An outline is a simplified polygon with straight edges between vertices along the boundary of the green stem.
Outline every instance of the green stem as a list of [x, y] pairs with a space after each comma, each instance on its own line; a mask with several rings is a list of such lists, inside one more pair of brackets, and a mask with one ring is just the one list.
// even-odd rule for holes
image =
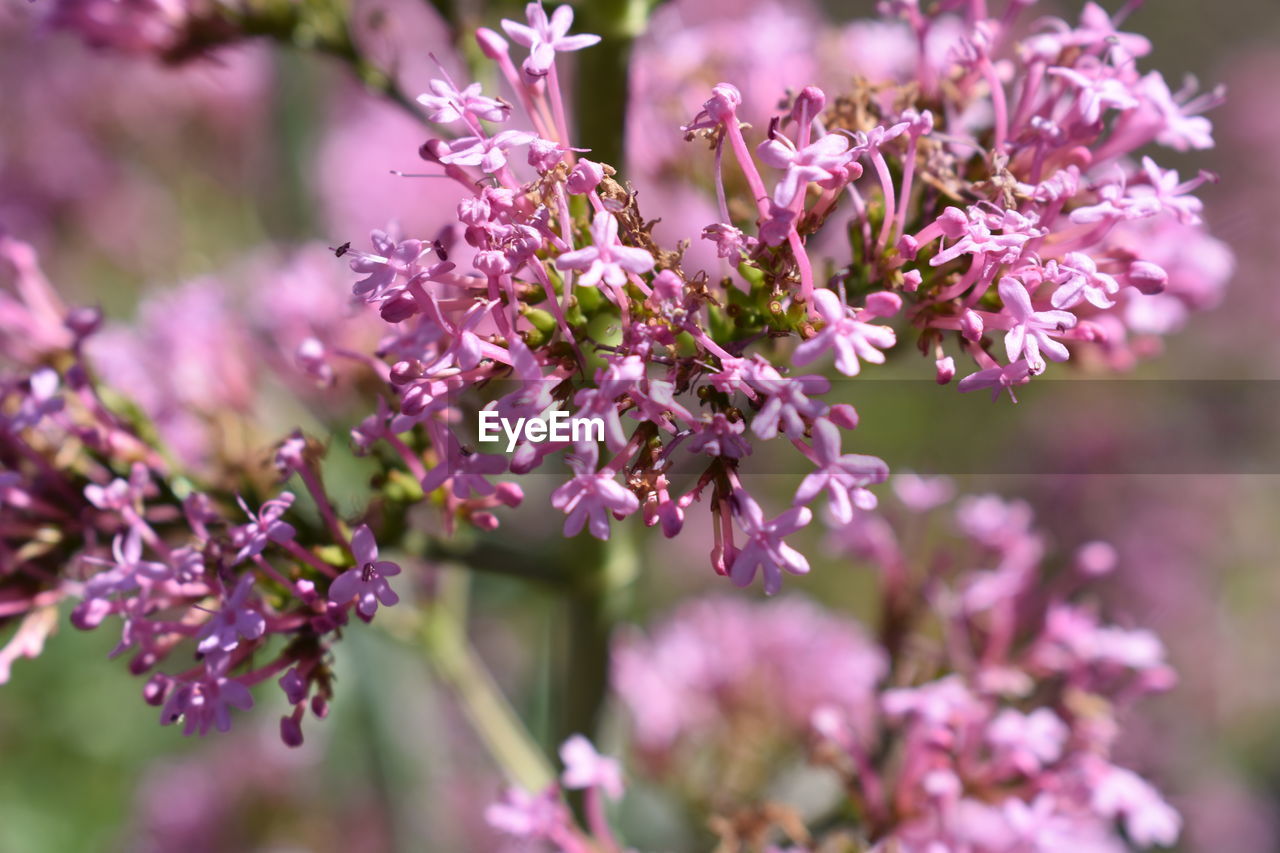
[[591, 149], [590, 157], [594, 160], [611, 164], [620, 169], [625, 168], [625, 124], [629, 87], [629, 66], [634, 41], [644, 30], [650, 13], [657, 4], [654, 0], [592, 0], [577, 7], [578, 21], [575, 30], [601, 35], [604, 41], [599, 45], [576, 53], [577, 109], [575, 117], [577, 132], [575, 143]]
[[476, 732], [511, 782], [529, 791], [542, 791], [555, 781], [555, 772], [465, 636], [466, 580], [465, 572], [453, 571], [446, 574], [442, 581], [444, 588], [441, 600], [427, 608], [423, 622], [422, 639], [436, 673], [455, 695]]
[[627, 595], [637, 573], [638, 560], [634, 545], [623, 526], [616, 526], [610, 541], [600, 542], [584, 535], [574, 542], [577, 547], [573, 560], [577, 575], [567, 597], [567, 643], [559, 693], [563, 700], [556, 735], [560, 742], [576, 732], [594, 738], [609, 686], [610, 637], [627, 603]]

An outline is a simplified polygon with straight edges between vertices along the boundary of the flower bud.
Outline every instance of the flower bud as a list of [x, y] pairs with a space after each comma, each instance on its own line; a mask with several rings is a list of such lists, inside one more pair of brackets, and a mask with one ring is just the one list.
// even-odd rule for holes
[[289, 747], [297, 747], [302, 745], [303, 741], [303, 736], [300, 723], [294, 716], [286, 716], [281, 719], [280, 730], [281, 738], [284, 744]]
[[954, 360], [951, 356], [947, 356], [936, 360], [936, 382], [940, 385], [946, 385], [954, 378], [956, 371]]
[[922, 273], [918, 270], [914, 269], [906, 272], [902, 275], [903, 287], [908, 292], [916, 292], [922, 282]]
[[811, 120], [825, 109], [826, 95], [820, 88], [811, 85], [805, 87], [796, 98], [791, 114], [792, 120], [799, 122], [807, 119]]
[[583, 158], [578, 162], [570, 173], [566, 182], [566, 189], [570, 194], [583, 195], [592, 192], [604, 178], [604, 170], [601, 164]]
[[844, 429], [853, 429], [857, 427], [859, 423], [859, 417], [854, 407], [851, 404], [843, 403], [832, 405], [826, 416], [826, 418], [836, 425]]
[[960, 326], [962, 336], [967, 340], [971, 342], [976, 342], [980, 340], [983, 334], [984, 326], [981, 316], [971, 309], [967, 309], [961, 317]]
[[418, 313], [419, 309], [417, 302], [407, 290], [400, 290], [383, 302], [379, 312], [382, 319], [388, 323], [398, 323], [409, 319]]
[[885, 318], [895, 316], [902, 308], [902, 300], [900, 296], [890, 291], [877, 291], [866, 296], [865, 313], [872, 317]]
[[485, 27], [477, 28], [475, 36], [477, 43], [481, 51], [488, 59], [496, 61], [509, 54], [508, 42], [494, 30]]
[[1155, 295], [1164, 291], [1168, 282], [1167, 272], [1161, 266], [1145, 261], [1133, 261], [1124, 277], [1126, 283], [1136, 288], [1142, 293], [1148, 295]]

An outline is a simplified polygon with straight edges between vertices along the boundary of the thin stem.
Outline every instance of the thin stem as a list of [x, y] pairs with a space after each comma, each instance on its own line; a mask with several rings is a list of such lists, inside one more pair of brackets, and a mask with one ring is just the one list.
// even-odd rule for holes
[[445, 589], [441, 600], [426, 610], [422, 633], [422, 640], [433, 668], [457, 698], [475, 731], [512, 783], [528, 791], [542, 791], [555, 781], [554, 770], [467, 639], [465, 633], [465, 573], [453, 572], [443, 580]]

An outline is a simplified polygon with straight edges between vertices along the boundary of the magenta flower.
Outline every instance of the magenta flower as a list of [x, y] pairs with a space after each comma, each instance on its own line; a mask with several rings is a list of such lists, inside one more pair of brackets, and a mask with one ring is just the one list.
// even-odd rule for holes
[[870, 324], [856, 319], [857, 313], [842, 303], [835, 292], [823, 289], [814, 292], [814, 305], [825, 324], [818, 334], [796, 346], [792, 361], [801, 367], [810, 363], [827, 350], [834, 350], [836, 368], [846, 376], [857, 376], [862, 368], [858, 359], [875, 364], [884, 364], [885, 354], [881, 351], [896, 345], [896, 335], [892, 328]]
[[341, 605], [357, 598], [356, 609], [366, 619], [372, 618], [376, 613], [379, 603], [389, 607], [398, 603], [399, 597], [391, 588], [386, 578], [399, 574], [402, 568], [396, 563], [378, 559], [378, 548], [371, 531], [367, 525], [362, 525], [353, 532], [351, 546], [356, 565], [342, 574], [331, 583], [328, 593], [329, 601]]
[[810, 504], [824, 489], [828, 494], [830, 511], [834, 520], [842, 525], [852, 521], [854, 509], [871, 510], [877, 506], [876, 496], [867, 490], [866, 486], [884, 482], [888, 477], [889, 469], [885, 462], [877, 457], [857, 454], [841, 454], [841, 432], [838, 426], [825, 418], [819, 418], [814, 422], [812, 448], [816, 469], [805, 477], [795, 495], [795, 505]]
[[574, 16], [573, 9], [567, 5], [559, 6], [549, 18], [540, 2], [532, 2], [526, 5], [527, 26], [505, 18], [501, 22], [502, 29], [517, 43], [530, 49], [530, 54], [521, 67], [529, 77], [542, 77], [549, 74], [557, 52], [572, 52], [597, 44], [601, 41], [601, 36], [589, 34], [567, 35]]
[[559, 755], [565, 767], [561, 779], [563, 786], [569, 790], [599, 789], [612, 799], [620, 798], [624, 790], [621, 767], [616, 759], [600, 755], [590, 741], [582, 734], [574, 734], [560, 746]]
[[87, 600], [101, 598], [113, 594], [130, 592], [139, 588], [139, 578], [151, 581], [162, 581], [171, 575], [171, 568], [163, 563], [142, 560], [143, 545], [139, 528], [132, 527], [125, 533], [119, 533], [113, 538], [112, 549], [113, 561], [90, 556], [83, 557], [86, 562], [111, 567], [106, 571], [97, 573], [85, 583], [84, 596]]
[[1056, 361], [1066, 361], [1069, 357], [1069, 352], [1065, 345], [1051, 337], [1052, 333], [1060, 334], [1076, 325], [1077, 319], [1072, 313], [1062, 310], [1034, 311], [1027, 289], [1020, 280], [1008, 275], [999, 284], [998, 291], [1004, 304], [1005, 311], [1015, 322], [1005, 335], [1006, 353], [1011, 362], [1024, 357], [1031, 370], [1037, 373], [1043, 370], [1045, 365], [1041, 353]]
[[614, 287], [620, 287], [627, 282], [627, 273], [641, 274], [650, 271], [654, 265], [653, 256], [643, 249], [621, 245], [618, 241], [618, 223], [616, 217], [607, 211], [600, 211], [595, 214], [591, 228], [594, 244], [578, 250], [564, 253], [556, 261], [557, 268], [583, 272], [575, 283], [581, 286], [597, 286], [601, 280]]
[[591, 535], [601, 540], [607, 540], [610, 535], [609, 513], [621, 518], [634, 513], [639, 507], [638, 497], [616, 481], [616, 473], [608, 468], [596, 470], [598, 451], [593, 443], [578, 448], [567, 458], [574, 472], [573, 478], [556, 489], [551, 496], [551, 505], [567, 514], [563, 530], [565, 536], [576, 536], [586, 525]]
[[746, 587], [753, 582], [758, 572], [763, 572], [765, 594], [775, 595], [781, 589], [781, 571], [795, 574], [807, 574], [810, 565], [804, 555], [784, 542], [782, 538], [807, 526], [813, 517], [811, 511], [805, 507], [793, 507], [772, 520], [766, 520], [759, 504], [743, 489], [735, 489], [731, 499], [735, 518], [746, 536], [746, 543], [737, 551], [729, 568], [730, 577], [735, 586]]

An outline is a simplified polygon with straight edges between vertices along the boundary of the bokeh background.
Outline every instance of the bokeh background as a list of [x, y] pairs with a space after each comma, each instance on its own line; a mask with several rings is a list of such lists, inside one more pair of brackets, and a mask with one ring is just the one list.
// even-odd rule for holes
[[[1220, 307], [1193, 320], [1132, 376], [1152, 382], [1130, 402], [1083, 419], [1038, 401], [988, 408], [964, 433], [979, 462], [952, 469], [962, 491], [993, 491], [1030, 500], [1056, 543], [1108, 539], [1122, 552], [1122, 569], [1106, 590], [1122, 622], [1150, 626], [1164, 638], [1182, 678], [1178, 689], [1154, 701], [1124, 746], [1186, 816], [1185, 850], [1280, 851], [1280, 468], [1273, 436], [1280, 414], [1280, 135], [1280, 6], [1272, 0], [1159, 0], [1139, 9], [1127, 23], [1156, 44], [1148, 63], [1174, 82], [1186, 73], [1229, 86], [1229, 103], [1212, 113], [1219, 149], [1163, 161], [1187, 173], [1212, 168], [1222, 180], [1205, 191], [1208, 223], [1236, 254], [1237, 271]], [[233, 47], [174, 71], [144, 60], [102, 54], [40, 26], [41, 5], [12, 0], [0, 9], [0, 226], [38, 245], [50, 277], [78, 301], [101, 304], [114, 324], [192, 317], [282, 316], [319, 293], [339, 301], [349, 278], [326, 249], [395, 220], [409, 233], [430, 236], [453, 215], [454, 191], [389, 171], [414, 171], [423, 130], [401, 110], [366, 94], [333, 61], [260, 43]], [[349, 631], [338, 656], [339, 691], [329, 721], [311, 727], [305, 747], [287, 751], [276, 735], [277, 710], [267, 698], [226, 737], [187, 741], [140, 700], [140, 684], [107, 658], [112, 632], [78, 633], [65, 624], [37, 661], [20, 661], [0, 694], [0, 851], [489, 850], [479, 808], [499, 790], [498, 775], [413, 648], [375, 629]], [[708, 222], [711, 200], [680, 188], [681, 121], [711, 83], [730, 78], [763, 110], [785, 86], [818, 80], [836, 89], [860, 59], [842, 35], [843, 21], [871, 13], [871, 3], [672, 2], [664, 5], [636, 47], [628, 172], [649, 215]], [[549, 660], [565, 605], [525, 584], [487, 575], [474, 583], [475, 640], [540, 739], [555, 743]], [[423, 91], [436, 57], [460, 74], [443, 25], [428, 2], [355, 0], [364, 48], [394, 65], [405, 92]], [[647, 536], [623, 621], [648, 625], [679, 599], [712, 587], [701, 541], [656, 542]], [[945, 456], [910, 456], [954, 427], [920, 393], [865, 415], [867, 450], [946, 468]], [[305, 405], [280, 408], [270, 386], [246, 379], [246, 388], [194, 388], [185, 410], [170, 412], [178, 435], [191, 412], [233, 400], [269, 431], [312, 417]], [[856, 566], [832, 557], [789, 589], [840, 611], [865, 613], [868, 581]], [[563, 558], [557, 525], [530, 509], [506, 527], [531, 560]], [[623, 819], [671, 847], [696, 844], [662, 808], [645, 806], [642, 794]], [[152, 370], [145, 349], [114, 368], [127, 392], [142, 394]], [[1173, 432], [1176, 454], [1196, 451], [1192, 461], [1151, 458], [1149, 441], [1160, 430]], [[519, 16], [519, 4], [490, 2], [467, 7], [479, 21]], [[883, 376], [920, 378], [927, 367], [905, 351]], [[1204, 419], [1205, 388], [1216, 388], [1233, 417]], [[1022, 465], [1007, 465], [1001, 451], [1016, 441]], [[1063, 0], [1053, 10], [1074, 19], [1081, 4]]]

